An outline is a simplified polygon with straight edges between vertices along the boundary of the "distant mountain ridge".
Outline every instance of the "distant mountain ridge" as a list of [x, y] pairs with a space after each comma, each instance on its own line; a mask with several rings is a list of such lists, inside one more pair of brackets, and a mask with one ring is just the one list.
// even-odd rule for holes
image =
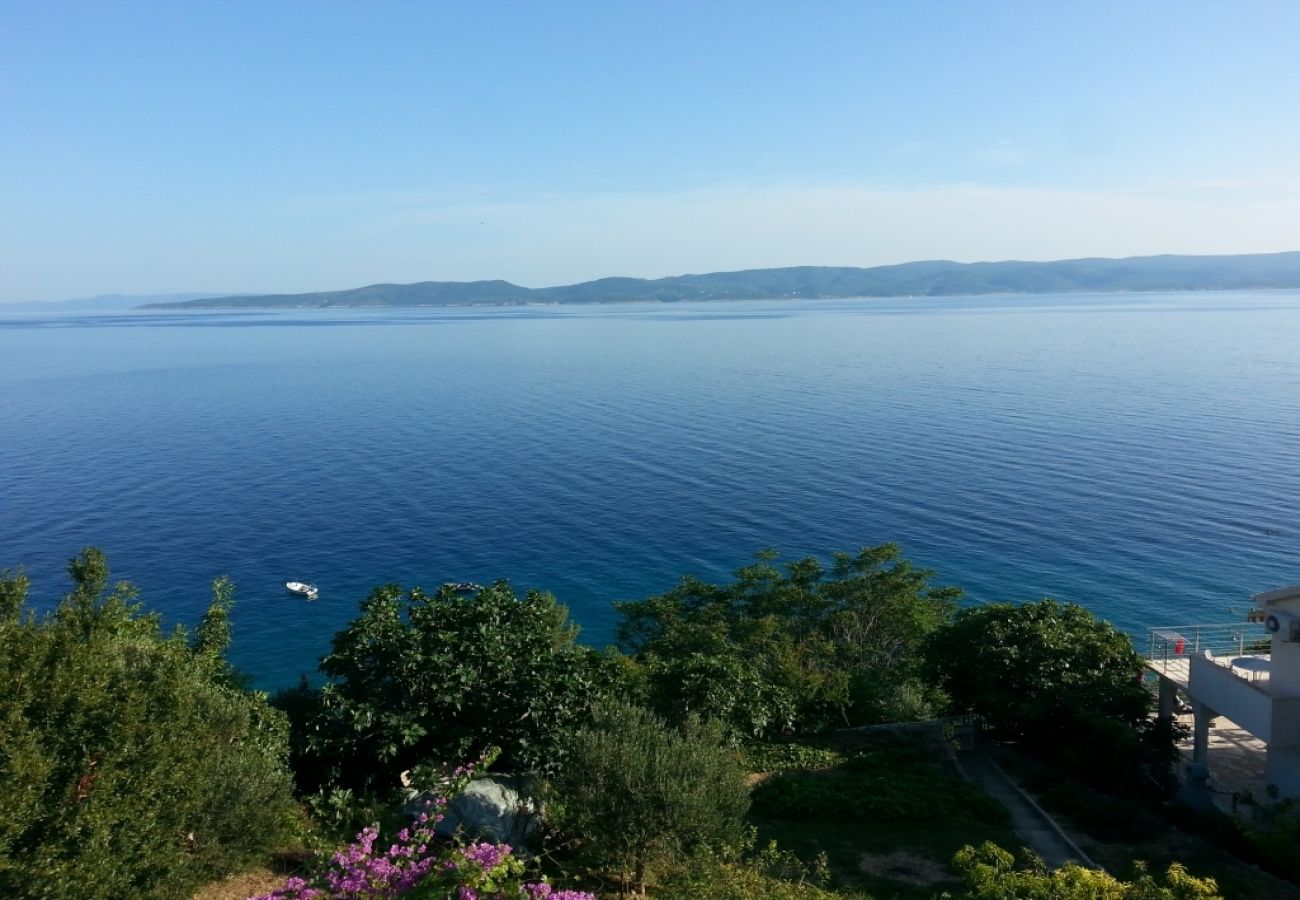
[[0, 312], [97, 312], [120, 311], [138, 308], [147, 300], [151, 306], [166, 303], [178, 303], [229, 296], [213, 292], [186, 292], [148, 295], [105, 294], [92, 297], [53, 301], [17, 301], [0, 303]]
[[656, 279], [612, 277], [565, 286], [529, 289], [503, 280], [372, 285], [348, 290], [297, 294], [245, 295], [145, 304], [144, 309], [320, 307], [394, 307], [597, 303], [649, 301], [674, 302], [739, 299], [832, 298], [1133, 291], [1165, 291], [1300, 288], [1300, 251], [1278, 253], [1216, 256], [1151, 256], [1120, 259], [1096, 258], [1041, 262], [1010, 261], [969, 263], [923, 261], [869, 268], [808, 266], [673, 276]]

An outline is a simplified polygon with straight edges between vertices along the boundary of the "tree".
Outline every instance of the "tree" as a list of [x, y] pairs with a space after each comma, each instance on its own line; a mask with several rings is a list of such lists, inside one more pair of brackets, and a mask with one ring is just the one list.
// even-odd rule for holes
[[568, 762], [552, 783], [562, 811], [558, 825], [562, 833], [581, 842], [581, 854], [596, 868], [618, 873], [625, 888], [629, 880], [643, 891], [649, 867], [702, 848], [718, 849], [739, 844], [744, 838], [743, 818], [749, 806], [746, 770], [737, 754], [723, 746], [719, 725], [691, 720], [676, 729], [640, 707], [616, 703], [600, 710], [591, 725], [574, 733]]
[[501, 748], [503, 766], [552, 770], [562, 758], [564, 732], [585, 720], [591, 705], [614, 681], [614, 669], [597, 652], [575, 644], [577, 628], [566, 623], [567, 612], [549, 594], [533, 591], [518, 599], [507, 583], [499, 582], [466, 598], [446, 587], [433, 595], [392, 585], [376, 588], [361, 605], [361, 615], [333, 638], [332, 652], [322, 660], [321, 669], [328, 677], [308, 740], [311, 754], [334, 763], [333, 780], [336, 785], [364, 789], [395, 788], [400, 771], [430, 761], [475, 758], [492, 745]]
[[109, 591], [105, 555], [92, 547], [69, 563], [75, 587], [50, 616], [23, 615], [28, 582], [20, 575], [0, 574], [0, 741], [0, 893], [5, 896], [180, 897], [197, 883], [228, 873], [277, 847], [292, 817], [284, 719], [264, 699], [232, 685], [217, 624], [232, 600], [227, 586], [218, 581], [207, 637], [192, 645], [182, 630], [163, 635], [157, 616], [142, 613], [133, 588], [122, 582]]
[[1088, 869], [1071, 862], [1051, 872], [1037, 858], [1018, 868], [1012, 854], [989, 842], [978, 847], [965, 846], [954, 856], [953, 867], [966, 883], [967, 891], [959, 896], [971, 900], [1146, 900], [1221, 900], [1214, 879], [1191, 877], [1180, 864], [1172, 863], [1162, 878], [1157, 879], [1140, 863], [1136, 865], [1136, 878], [1131, 882], [1121, 881], [1103, 871]]
[[1158, 754], [1145, 739], [1150, 696], [1141, 681], [1142, 663], [1126, 634], [1077, 605], [1047, 599], [1021, 605], [997, 603], [962, 610], [953, 622], [932, 634], [926, 651], [932, 675], [949, 694], [953, 711], [979, 713], [1001, 739], [1017, 742], [1026, 749], [1078, 771], [1081, 777], [1095, 776], [1123, 780], [1139, 776], [1144, 759]]
[[1048, 599], [1021, 605], [997, 603], [962, 610], [951, 624], [934, 632], [928, 646], [928, 659], [958, 710], [978, 712], [1007, 739], [1026, 739], [1060, 721], [1064, 712], [1088, 713], [1130, 725], [1145, 717], [1150, 696], [1141, 683], [1142, 663], [1127, 635], [1078, 605]]
[[939, 698], [920, 679], [918, 650], [929, 633], [952, 617], [959, 589], [930, 585], [931, 573], [904, 560], [897, 545], [887, 544], [850, 554], [836, 553], [829, 569], [812, 557], [778, 565], [776, 551], [760, 552], [757, 563], [737, 570], [734, 582], [716, 586], [688, 576], [667, 593], [617, 605], [622, 617], [618, 630], [620, 646], [644, 665], [651, 702], [660, 713], [675, 722], [692, 713], [721, 720], [740, 738], [771, 738], [835, 725], [853, 725], [920, 717], [930, 712]]

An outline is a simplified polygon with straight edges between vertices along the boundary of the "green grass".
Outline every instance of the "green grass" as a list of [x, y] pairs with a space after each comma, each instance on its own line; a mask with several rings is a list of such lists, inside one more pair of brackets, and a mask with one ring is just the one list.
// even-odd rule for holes
[[[1012, 850], [1020, 847], [1004, 808], [965, 781], [948, 766], [935, 742], [921, 738], [882, 733], [861, 737], [856, 746], [835, 748], [843, 761], [818, 770], [786, 771], [769, 779], [756, 790], [751, 822], [759, 829], [760, 841], [774, 840], [808, 862], [825, 853], [835, 888], [845, 892], [865, 893], [879, 899], [927, 900], [941, 891], [960, 887], [947, 865], [961, 846], [991, 840]], [[862, 864], [864, 855], [875, 857], [877, 872], [866, 871]]]

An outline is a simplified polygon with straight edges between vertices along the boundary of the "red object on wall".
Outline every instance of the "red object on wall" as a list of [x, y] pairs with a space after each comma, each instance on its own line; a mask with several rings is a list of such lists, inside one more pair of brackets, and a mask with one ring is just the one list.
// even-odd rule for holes
[[1185, 648], [1185, 640], [1181, 637], [1176, 640], [1174, 647], [1174, 653], [1177, 655], [1183, 655]]

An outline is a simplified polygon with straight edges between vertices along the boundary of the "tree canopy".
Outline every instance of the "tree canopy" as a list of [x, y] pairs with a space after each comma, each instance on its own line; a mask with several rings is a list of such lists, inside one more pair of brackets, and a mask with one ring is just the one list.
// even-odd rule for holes
[[951, 618], [960, 590], [930, 584], [932, 573], [909, 563], [895, 544], [862, 549], [855, 555], [835, 553], [829, 567], [811, 556], [781, 565], [776, 550], [759, 553], [757, 562], [736, 571], [734, 582], [718, 585], [687, 577], [667, 593], [616, 605], [623, 617], [618, 628], [619, 645], [642, 663], [652, 704], [662, 715], [677, 721], [692, 713], [722, 721], [742, 738], [769, 738], [836, 725], [863, 724], [924, 716], [933, 708], [936, 695], [919, 679], [919, 650], [929, 633]]
[[955, 709], [980, 713], [1007, 740], [1033, 740], [1042, 735], [1053, 739], [1075, 714], [1085, 714], [1133, 726], [1144, 718], [1149, 706], [1149, 694], [1141, 683], [1142, 663], [1127, 635], [1080, 606], [1048, 599], [1020, 605], [997, 603], [962, 610], [952, 623], [934, 632], [927, 650], [931, 667], [950, 696]]
[[337, 635], [320, 668], [328, 677], [309, 739], [313, 753], [336, 762], [335, 783], [356, 787], [394, 788], [400, 771], [431, 760], [474, 759], [490, 746], [500, 747], [505, 767], [550, 769], [557, 764], [564, 750], [563, 731], [582, 720], [611, 677], [611, 670], [599, 653], [575, 643], [577, 631], [551, 595], [534, 590], [518, 599], [509, 585], [500, 581], [468, 597], [445, 588], [434, 594], [389, 585], [375, 589], [361, 605], [361, 615]]

